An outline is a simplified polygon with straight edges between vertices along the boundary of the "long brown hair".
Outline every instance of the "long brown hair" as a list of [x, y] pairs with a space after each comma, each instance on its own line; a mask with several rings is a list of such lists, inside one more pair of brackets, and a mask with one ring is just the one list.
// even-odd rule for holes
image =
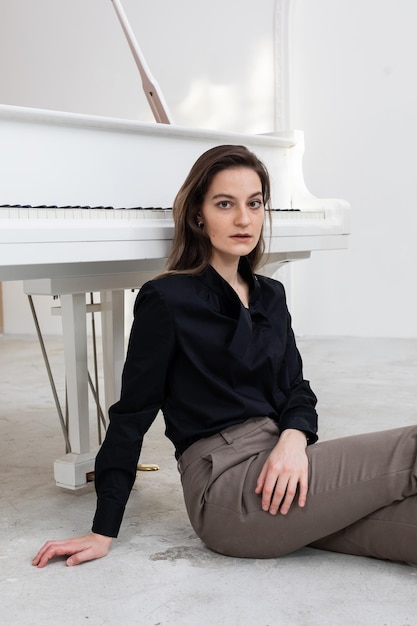
[[[214, 177], [217, 173], [226, 169], [238, 167], [248, 167], [257, 173], [261, 182], [264, 205], [266, 209], [270, 208], [270, 181], [268, 171], [262, 162], [250, 151], [246, 147], [238, 145], [221, 145], [208, 150], [200, 156], [192, 167], [187, 177], [176, 196], [173, 206], [173, 216], [175, 227], [172, 248], [166, 264], [166, 273], [181, 273], [198, 274], [206, 269], [210, 261], [212, 252], [210, 238], [198, 225], [198, 220], [197, 216], [201, 209], [206, 194]], [[253, 271], [258, 267], [263, 256], [265, 247], [262, 230], [260, 238], [254, 249], [246, 256]]]

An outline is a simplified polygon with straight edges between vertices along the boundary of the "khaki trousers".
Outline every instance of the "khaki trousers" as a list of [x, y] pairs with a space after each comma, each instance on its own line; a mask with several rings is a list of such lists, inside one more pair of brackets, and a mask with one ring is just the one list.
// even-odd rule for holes
[[417, 426], [347, 437], [318, 443], [307, 448], [309, 463], [309, 489], [306, 506], [301, 509], [294, 501], [287, 515], [272, 515], [261, 509], [261, 496], [254, 493], [257, 479], [264, 463], [279, 437], [279, 430], [270, 418], [254, 418], [194, 444], [187, 449], [178, 461], [188, 515], [195, 532], [208, 547], [217, 552], [236, 557], [267, 558], [278, 557], [308, 545], [321, 549], [391, 560], [417, 563]]

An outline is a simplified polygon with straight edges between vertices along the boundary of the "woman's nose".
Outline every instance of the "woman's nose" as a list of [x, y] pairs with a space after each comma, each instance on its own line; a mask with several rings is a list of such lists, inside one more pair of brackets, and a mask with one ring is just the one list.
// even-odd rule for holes
[[250, 223], [250, 216], [247, 207], [238, 207], [237, 210], [236, 214], [235, 219], [236, 224], [244, 225]]

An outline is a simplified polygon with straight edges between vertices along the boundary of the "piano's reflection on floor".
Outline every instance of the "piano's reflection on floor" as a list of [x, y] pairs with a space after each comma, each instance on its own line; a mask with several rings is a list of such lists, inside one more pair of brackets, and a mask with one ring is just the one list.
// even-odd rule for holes
[[349, 205], [342, 200], [317, 199], [305, 187], [302, 170], [303, 136], [301, 132], [266, 135], [251, 135], [96, 117], [0, 105], [0, 132], [2, 138], [0, 208], [0, 280], [22, 280], [26, 294], [60, 295], [68, 398], [68, 439], [70, 452], [54, 463], [56, 484], [73, 489], [83, 486], [93, 466], [95, 452], [90, 446], [89, 425], [86, 321], [86, 293], [99, 292], [103, 342], [105, 407], [118, 398], [124, 354], [124, 290], [137, 287], [161, 271], [172, 241], [173, 225], [170, 209], [108, 208], [120, 207], [170, 207], [177, 191], [196, 158], [208, 148], [225, 143], [246, 145], [263, 160], [271, 175], [273, 207], [272, 226], [266, 230], [268, 254], [262, 272], [272, 275], [281, 264], [292, 260], [308, 258], [312, 252], [346, 248], [349, 232]]

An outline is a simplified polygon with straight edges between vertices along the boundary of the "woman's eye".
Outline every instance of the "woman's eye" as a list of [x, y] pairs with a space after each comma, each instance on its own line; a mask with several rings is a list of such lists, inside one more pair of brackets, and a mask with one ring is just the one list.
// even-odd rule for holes
[[221, 208], [229, 208], [230, 206], [230, 202], [226, 200], [225, 200], [218, 202], [218, 206]]
[[250, 207], [253, 209], [257, 209], [261, 207], [262, 205], [262, 201], [260, 200], [254, 200], [250, 202]]

